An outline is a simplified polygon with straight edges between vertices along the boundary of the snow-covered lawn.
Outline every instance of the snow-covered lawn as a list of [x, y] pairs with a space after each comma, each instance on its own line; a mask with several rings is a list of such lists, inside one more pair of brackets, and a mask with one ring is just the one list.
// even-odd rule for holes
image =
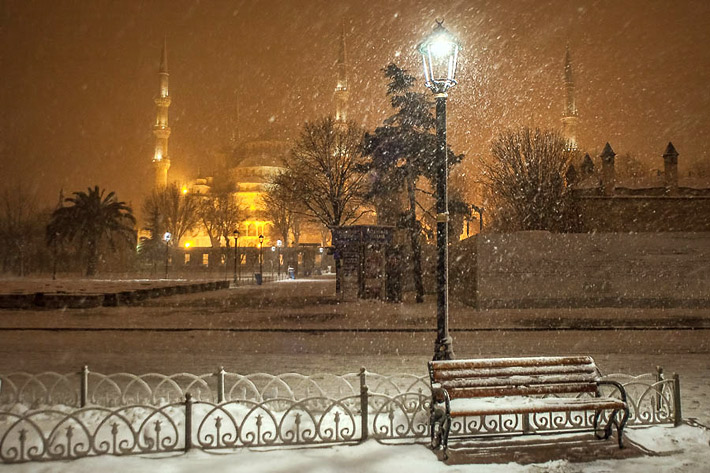
[[[556, 450], [552, 450], [549, 460], [541, 463], [519, 464], [503, 454], [492, 463], [488, 459], [485, 463], [476, 460], [476, 450], [454, 449], [451, 464], [442, 463], [433, 452], [423, 445], [382, 445], [373, 440], [357, 445], [345, 446], [258, 450], [242, 449], [227, 452], [211, 453], [195, 450], [186, 454], [152, 455], [122, 457], [104, 456], [65, 462], [53, 462], [3, 466], [3, 472], [13, 473], [26, 472], [58, 472], [85, 473], [122, 471], [136, 473], [201, 472], [250, 472], [369, 473], [500, 472], [513, 473], [562, 472], [613, 472], [617, 473], [656, 472], [696, 473], [707, 472], [710, 455], [710, 431], [685, 425], [679, 428], [657, 427], [628, 430], [628, 438], [642, 454], [621, 459], [613, 459], [600, 454], [598, 459], [578, 462], [554, 458]], [[590, 439], [587, 443], [590, 456], [594, 456], [597, 440]], [[521, 445], [515, 448], [518, 452], [539, 447]], [[552, 436], [547, 441], [555, 440]]]

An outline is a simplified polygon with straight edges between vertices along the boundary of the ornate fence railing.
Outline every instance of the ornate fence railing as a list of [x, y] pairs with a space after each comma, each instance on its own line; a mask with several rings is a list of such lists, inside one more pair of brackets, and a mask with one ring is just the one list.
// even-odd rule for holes
[[[75, 458], [105, 454], [120, 455], [181, 451], [197, 448], [208, 450], [231, 448], [354, 443], [371, 437], [383, 443], [423, 441], [429, 436], [429, 410], [430, 394], [428, 377], [412, 375], [385, 376], [364, 371], [340, 376], [331, 375], [269, 374], [240, 375], [219, 369], [215, 374], [133, 375], [125, 373], [106, 375], [91, 373], [85, 367], [80, 374], [61, 375], [53, 372], [33, 375], [19, 373], [0, 377], [0, 460], [8, 463]], [[680, 423], [681, 415], [678, 376], [666, 379], [660, 370], [655, 374], [638, 376], [612, 375], [606, 378], [618, 380], [626, 386], [631, 413], [630, 425]], [[452, 425], [452, 434], [480, 435], [542, 430], [562, 430], [590, 428], [593, 414], [581, 412], [524, 416], [481, 416], [459, 419]]]
[[[187, 373], [168, 374], [150, 373], [138, 375], [127, 373], [103, 374], [91, 371], [85, 365], [80, 371], [72, 373], [47, 372], [35, 374], [21, 372], [0, 376], [0, 407], [18, 403], [29, 406], [50, 406], [61, 405], [79, 407], [90, 405], [99, 405], [108, 407], [135, 404], [161, 405], [182, 400], [188, 392], [195, 400], [221, 403], [225, 401], [238, 400], [261, 401], [274, 398], [301, 399], [317, 396], [324, 396], [336, 398], [359, 394], [361, 381], [364, 371], [342, 375], [324, 374], [306, 375], [290, 373], [276, 375], [261, 373], [245, 375], [227, 372], [221, 366], [216, 372], [198, 375]], [[374, 373], [366, 373], [370, 391], [388, 395], [419, 390], [429, 392], [428, 376], [400, 375], [386, 376]]]

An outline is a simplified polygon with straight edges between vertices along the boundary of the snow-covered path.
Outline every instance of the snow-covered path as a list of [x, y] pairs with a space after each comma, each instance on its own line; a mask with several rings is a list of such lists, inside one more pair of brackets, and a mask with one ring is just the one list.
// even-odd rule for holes
[[[440, 462], [435, 454], [422, 445], [387, 446], [371, 440], [361, 445], [290, 449], [255, 450], [243, 449], [213, 453], [194, 451], [184, 454], [121, 457], [103, 456], [72, 461], [3, 466], [3, 471], [10, 473], [84, 473], [126, 471], [133, 473], [226, 472], [256, 472], [265, 473], [298, 472], [321, 473], [433, 473], [440, 472], [497, 473], [576, 473], [580, 472], [609, 473], [665, 472], [672, 473], [707, 473], [707, 460], [710, 456], [710, 432], [687, 426], [678, 428], [664, 427], [630, 430], [627, 437], [646, 453], [632, 453], [629, 458], [615, 459], [613, 454], [605, 456], [606, 447], [599, 447], [592, 438], [586, 443], [580, 458], [573, 462], [558, 457], [570, 457], [564, 451], [565, 439], [561, 439], [562, 445], [546, 449], [547, 461], [520, 465], [513, 459], [524, 457], [526, 446], [519, 444], [508, 449], [509, 455], [496, 455], [496, 462], [481, 461], [477, 450], [467, 446], [452, 453], [450, 464]], [[527, 447], [539, 451], [539, 446]]]

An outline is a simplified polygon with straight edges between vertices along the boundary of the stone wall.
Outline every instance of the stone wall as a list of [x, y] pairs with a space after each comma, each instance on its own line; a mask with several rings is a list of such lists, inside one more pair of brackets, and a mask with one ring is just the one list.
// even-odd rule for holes
[[617, 195], [612, 197], [590, 196], [576, 198], [582, 231], [593, 232], [710, 232], [710, 196], [623, 196]]
[[516, 307], [710, 307], [710, 233], [630, 233], [551, 234], [547, 232], [520, 232], [511, 234], [485, 234], [474, 237], [452, 249], [452, 284], [456, 286], [452, 292], [465, 302], [483, 308]]

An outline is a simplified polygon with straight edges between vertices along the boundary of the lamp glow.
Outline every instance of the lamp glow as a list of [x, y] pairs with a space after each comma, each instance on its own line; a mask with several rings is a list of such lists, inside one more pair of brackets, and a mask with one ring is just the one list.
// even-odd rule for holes
[[462, 49], [456, 38], [447, 30], [443, 27], [442, 22], [438, 22], [432, 34], [419, 45], [418, 49], [422, 57], [426, 86], [432, 90], [435, 94], [446, 94], [448, 90], [456, 84], [455, 75], [458, 57], [458, 52]]

